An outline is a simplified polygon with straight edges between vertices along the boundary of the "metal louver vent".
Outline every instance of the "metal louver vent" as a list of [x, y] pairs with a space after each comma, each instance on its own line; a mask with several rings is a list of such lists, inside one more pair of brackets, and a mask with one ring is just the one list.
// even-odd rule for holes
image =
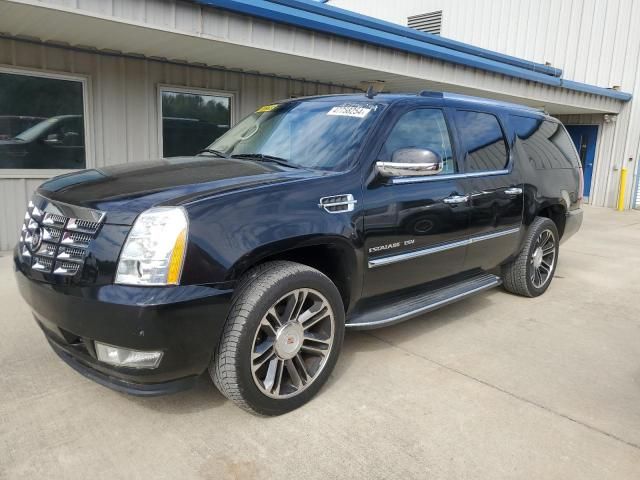
[[319, 202], [318, 206], [323, 209], [329, 213], [336, 213], [349, 212], [353, 211], [357, 202], [354, 198], [352, 194], [343, 194], [326, 197], [322, 197]]
[[20, 236], [20, 253], [23, 261], [30, 265], [33, 270], [65, 276], [72, 276], [79, 272], [83, 266], [87, 247], [98, 232], [105, 217], [104, 212], [63, 204], [58, 204], [40, 196], [35, 196], [28, 206]]
[[408, 17], [408, 27], [424, 32], [438, 35], [441, 33], [442, 21], [442, 10], [432, 12]]

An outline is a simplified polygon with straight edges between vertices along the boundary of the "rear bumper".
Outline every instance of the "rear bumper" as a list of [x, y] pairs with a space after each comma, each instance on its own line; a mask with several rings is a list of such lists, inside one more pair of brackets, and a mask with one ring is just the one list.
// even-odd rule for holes
[[[31, 280], [18, 269], [16, 277], [20, 292], [33, 311], [34, 316], [56, 353], [72, 367], [87, 377], [99, 383], [123, 392], [141, 395], [156, 395], [188, 388], [208, 366], [223, 329], [232, 292], [201, 286], [155, 287], [134, 287], [111, 285], [93, 288], [52, 285]], [[136, 350], [164, 352], [160, 364], [156, 369], [141, 369], [111, 366], [96, 360], [94, 341]]]
[[563, 235], [561, 239], [561, 243], [563, 243], [576, 233], [577, 233], [581, 226], [583, 221], [583, 209], [578, 209], [570, 211], [566, 214], [565, 226]]

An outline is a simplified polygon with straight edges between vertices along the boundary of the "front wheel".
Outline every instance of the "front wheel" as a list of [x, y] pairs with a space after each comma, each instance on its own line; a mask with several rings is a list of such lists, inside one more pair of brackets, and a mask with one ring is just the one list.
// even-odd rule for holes
[[291, 262], [278, 261], [263, 264], [247, 274], [239, 284], [220, 342], [209, 370], [215, 384], [224, 395], [245, 410], [264, 415], [279, 415], [299, 407], [311, 399], [328, 378], [336, 363], [341, 347], [344, 334], [344, 310], [340, 294], [332, 281], [319, 271], [304, 265]]
[[553, 221], [547, 218], [537, 217], [530, 226], [521, 252], [513, 261], [503, 267], [502, 275], [505, 289], [509, 292], [528, 297], [535, 297], [545, 293], [553, 278], [558, 260], [559, 248], [559, 237], [556, 225]]

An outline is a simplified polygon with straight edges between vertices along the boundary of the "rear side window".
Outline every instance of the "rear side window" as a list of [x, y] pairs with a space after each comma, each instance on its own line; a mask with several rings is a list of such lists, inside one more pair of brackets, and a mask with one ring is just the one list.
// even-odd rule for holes
[[465, 172], [499, 171], [507, 168], [508, 156], [505, 139], [497, 117], [491, 114], [478, 112], [457, 110], [455, 114], [456, 125], [464, 148], [465, 162]]
[[561, 124], [552, 121], [521, 116], [511, 115], [510, 119], [520, 143], [535, 169], [557, 169], [576, 168], [580, 165], [578, 157], [571, 139]]
[[420, 108], [408, 112], [402, 115], [391, 131], [379, 155], [379, 160], [386, 161], [391, 161], [393, 153], [397, 150], [405, 148], [412, 148], [429, 149], [439, 154], [443, 161], [444, 166], [442, 174], [451, 174], [456, 172], [456, 166], [452, 151], [448, 129], [443, 113], [440, 109]]

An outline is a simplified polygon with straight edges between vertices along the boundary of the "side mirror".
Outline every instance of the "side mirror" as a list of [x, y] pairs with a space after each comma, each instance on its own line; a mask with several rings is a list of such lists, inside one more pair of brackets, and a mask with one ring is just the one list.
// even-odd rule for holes
[[392, 162], [376, 162], [376, 169], [379, 175], [386, 178], [409, 176], [426, 176], [439, 174], [443, 171], [444, 165], [439, 154], [429, 149], [404, 148], [395, 151], [392, 156]]
[[42, 143], [49, 146], [54, 146], [59, 145], [63, 143], [60, 139], [58, 134], [49, 134], [47, 137], [42, 140]]

